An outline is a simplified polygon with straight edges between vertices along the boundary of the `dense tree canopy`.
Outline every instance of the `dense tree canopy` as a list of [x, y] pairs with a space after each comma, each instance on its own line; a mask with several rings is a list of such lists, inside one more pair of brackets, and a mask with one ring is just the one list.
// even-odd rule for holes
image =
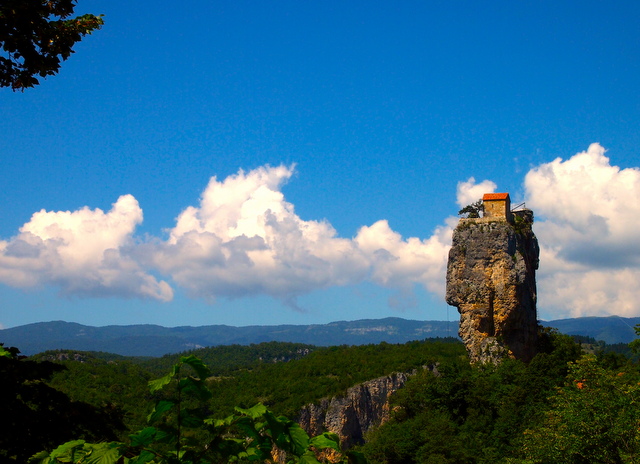
[[371, 464], [451, 463], [478, 464], [619, 464], [640, 462], [640, 437], [639, 376], [638, 365], [614, 353], [584, 354], [583, 350], [592, 346], [579, 346], [569, 337], [546, 331], [542, 336], [541, 351], [529, 364], [507, 359], [500, 365], [471, 365], [463, 360], [438, 366], [439, 375], [426, 371], [412, 379], [393, 399], [393, 413], [390, 421], [369, 434], [363, 450]]
[[0, 463], [24, 463], [33, 454], [43, 448], [50, 448], [66, 440], [79, 437], [94, 440], [114, 439], [120, 429], [124, 428], [120, 411], [107, 405], [101, 409], [86, 403], [71, 401], [67, 395], [47, 385], [46, 380], [56, 372], [64, 370], [64, 366], [48, 362], [36, 362], [19, 355], [17, 348], [4, 348], [0, 342]]
[[[198, 370], [203, 362], [190, 353], [151, 360], [117, 357], [104, 353], [50, 352], [20, 360], [14, 351], [0, 348], [0, 376], [3, 380], [2, 398], [11, 400], [0, 404], [0, 417], [9, 417], [0, 442], [0, 464], [7, 455], [10, 462], [23, 462], [26, 451], [16, 460], [15, 445], [48, 450], [39, 456], [42, 463], [65, 462], [70, 453], [89, 462], [98, 462], [98, 456], [115, 463], [123, 454], [143, 462], [153, 454], [158, 462], [224, 462], [241, 455], [248, 459], [273, 450], [273, 440], [303, 444], [293, 455], [301, 462], [311, 443], [337, 446], [335, 437], [308, 438], [289, 417], [295, 419], [303, 405], [342, 393], [350, 386], [395, 371], [415, 373], [392, 398], [390, 421], [368, 433], [365, 444], [359, 449], [371, 464], [452, 463], [481, 464], [640, 463], [640, 364], [587, 337], [573, 338], [545, 328], [540, 333], [538, 355], [528, 364], [508, 359], [499, 365], [470, 365], [462, 343], [442, 340], [415, 341], [401, 345], [382, 343], [377, 345], [320, 347], [272, 342], [248, 347], [232, 346], [196, 350], [215, 368]], [[82, 400], [103, 411], [105, 406], [127, 412], [127, 430], [121, 433], [113, 426], [108, 426], [118, 441], [109, 442], [104, 430], [73, 429], [83, 421], [69, 423]], [[159, 386], [149, 391], [146, 383], [160, 370], [171, 374], [149, 384]], [[75, 440], [55, 449], [60, 432]], [[201, 389], [206, 395], [198, 399], [187, 394], [191, 388]], [[246, 432], [257, 439], [247, 449]], [[169, 457], [177, 452], [185, 454], [181, 461]], [[88, 421], [104, 429], [107, 421]], [[225, 440], [232, 436], [240, 448]], [[435, 370], [418, 368], [425, 365], [436, 366]], [[157, 412], [148, 416], [155, 402]]]
[[162, 378], [149, 382], [150, 392], [167, 394], [161, 395], [148, 419], [147, 427], [129, 436], [126, 442], [107, 442], [89, 443], [81, 439], [65, 443], [50, 452], [45, 450], [35, 454], [29, 462], [44, 464], [66, 463], [89, 464], [119, 464], [125, 462], [134, 464], [208, 464], [216, 462], [251, 462], [301, 464], [367, 464], [361, 453], [341, 452], [338, 435], [325, 433], [312, 438], [296, 423], [282, 416], [276, 416], [263, 405], [258, 404], [249, 409], [235, 408], [235, 414], [222, 419], [212, 418], [206, 401], [213, 396], [206, 383], [212, 372], [197, 357], [190, 355], [181, 357], [179, 362]]
[[638, 429], [640, 422], [638, 371], [630, 366], [626, 369], [614, 371], [603, 368], [594, 355], [586, 355], [570, 365], [565, 384], [550, 399], [550, 407], [539, 422], [525, 432], [522, 449], [528, 462], [563, 464], [598, 463], [637, 463], [640, 450], [640, 436]]
[[1, 0], [0, 5], [0, 86], [20, 90], [39, 84], [37, 76], [43, 77], [56, 74], [59, 70], [61, 61], [66, 60], [73, 51], [73, 46], [84, 36], [101, 27], [103, 23], [101, 16], [87, 14], [72, 18], [76, 4], [76, 0]]

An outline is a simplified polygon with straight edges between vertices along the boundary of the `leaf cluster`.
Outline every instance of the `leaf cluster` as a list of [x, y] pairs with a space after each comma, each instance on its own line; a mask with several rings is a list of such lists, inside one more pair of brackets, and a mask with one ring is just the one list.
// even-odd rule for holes
[[39, 84], [37, 76], [44, 77], [58, 73], [61, 62], [67, 59], [73, 52], [73, 46], [86, 35], [101, 27], [103, 23], [102, 16], [87, 14], [72, 18], [76, 2], [72, 0], [3, 0], [0, 4], [0, 43], [3, 53], [0, 57], [0, 87], [10, 87], [14, 90], [22, 90]]
[[457, 214], [465, 218], [480, 218], [484, 212], [484, 204], [481, 198], [475, 202], [466, 206], [459, 211]]

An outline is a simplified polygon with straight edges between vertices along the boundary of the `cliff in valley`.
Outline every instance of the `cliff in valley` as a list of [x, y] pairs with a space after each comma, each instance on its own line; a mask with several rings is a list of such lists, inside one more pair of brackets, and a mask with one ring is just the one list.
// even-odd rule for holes
[[357, 385], [347, 390], [346, 395], [322, 400], [316, 404], [309, 404], [302, 409], [298, 418], [298, 422], [312, 437], [327, 431], [337, 434], [340, 438], [342, 448], [346, 450], [356, 445], [364, 443], [364, 436], [366, 432], [388, 420], [390, 411], [389, 400], [393, 393], [404, 386], [411, 374], [401, 373], [395, 373], [390, 375], [374, 379]]

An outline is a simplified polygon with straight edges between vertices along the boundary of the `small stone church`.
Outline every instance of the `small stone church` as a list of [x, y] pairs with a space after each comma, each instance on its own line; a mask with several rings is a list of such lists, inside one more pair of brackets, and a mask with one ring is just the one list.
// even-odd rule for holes
[[484, 210], [484, 217], [487, 218], [497, 218], [495, 219], [503, 218], [508, 222], [513, 222], [513, 219], [511, 211], [511, 203], [509, 193], [486, 193], [482, 198]]

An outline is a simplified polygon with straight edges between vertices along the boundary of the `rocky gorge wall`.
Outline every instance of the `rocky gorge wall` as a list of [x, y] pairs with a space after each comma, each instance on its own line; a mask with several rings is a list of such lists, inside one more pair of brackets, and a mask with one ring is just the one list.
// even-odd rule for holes
[[390, 411], [389, 406], [389, 399], [394, 392], [403, 387], [411, 374], [401, 373], [396, 373], [368, 381], [349, 388], [344, 396], [323, 399], [318, 404], [310, 404], [302, 408], [297, 421], [310, 436], [315, 436], [327, 431], [335, 433], [340, 437], [342, 449], [349, 449], [355, 445], [364, 443], [364, 436], [366, 432], [388, 420]]
[[461, 219], [453, 234], [452, 247], [449, 254], [446, 285], [446, 300], [448, 304], [457, 307], [460, 314], [459, 334], [467, 349], [471, 362], [498, 362], [507, 355], [527, 362], [535, 355], [537, 336], [536, 285], [535, 272], [538, 267], [539, 249], [537, 240], [532, 230], [533, 212], [526, 210], [514, 215], [514, 221], [510, 222], [503, 218]]

